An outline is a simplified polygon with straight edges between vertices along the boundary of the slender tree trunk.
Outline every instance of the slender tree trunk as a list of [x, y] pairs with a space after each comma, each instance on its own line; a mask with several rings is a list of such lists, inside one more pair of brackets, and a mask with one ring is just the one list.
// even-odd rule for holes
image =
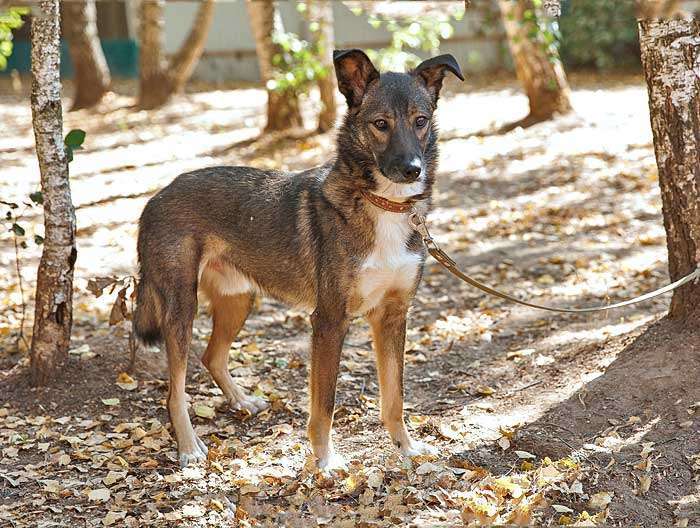
[[311, 36], [319, 51], [319, 59], [326, 71], [324, 76], [318, 80], [321, 104], [318, 120], [318, 132], [327, 132], [334, 127], [337, 114], [336, 96], [337, 90], [336, 78], [334, 74], [333, 54], [334, 40], [334, 23], [332, 5], [329, 0], [307, 0], [307, 10]]
[[[700, 262], [700, 73], [700, 21], [691, 19], [667, 20], [640, 20], [639, 30], [642, 61], [648, 87], [651, 122], [661, 190], [671, 278], [675, 280], [694, 270]], [[684, 317], [691, 314], [700, 315], [700, 284], [688, 284], [674, 291], [669, 317]]]
[[190, 32], [177, 53], [172, 59], [168, 68], [168, 75], [173, 92], [176, 93], [182, 92], [186, 83], [189, 79], [203, 52], [213, 17], [215, 4], [215, 0], [202, 0]]
[[140, 108], [150, 109], [161, 105], [168, 97], [169, 88], [165, 80], [163, 51], [164, 43], [164, 0], [141, 0], [140, 13], [140, 47], [139, 66], [140, 70], [139, 103]]
[[[525, 126], [549, 119], [558, 114], [563, 114], [572, 110], [570, 99], [570, 91], [564, 70], [556, 50], [548, 50], [536, 39], [531, 36], [537, 33], [537, 13], [533, 0], [498, 0], [517, 76], [529, 100], [530, 114], [521, 124]], [[525, 17], [529, 13], [533, 17]]]
[[31, 49], [32, 89], [31, 102], [34, 130], [44, 203], [44, 215], [45, 233], [43, 250], [37, 274], [35, 317], [31, 351], [31, 380], [34, 385], [42, 385], [56, 375], [57, 366], [67, 357], [72, 321], [72, 290], [74, 265], [76, 257], [75, 234], [75, 216], [71, 198], [67, 157], [63, 141], [61, 98], [61, 86], [59, 72], [59, 0], [41, 0], [33, 18], [31, 28]]
[[74, 80], [75, 86], [75, 94], [71, 110], [92, 107], [98, 103], [109, 89], [111, 81], [110, 74], [100, 42], [97, 29], [95, 0], [71, 0], [63, 4], [64, 26], [69, 45], [69, 49], [75, 72]]
[[148, 109], [156, 108], [168, 102], [173, 95], [183, 90], [204, 50], [206, 40], [213, 18], [215, 0], [203, 0], [200, 4], [189, 34], [169, 63], [166, 66], [163, 52], [164, 44], [164, 0], [141, 0], [140, 53], [140, 77], [139, 106]]
[[[273, 33], [277, 30], [281, 30], [281, 21], [272, 0], [246, 0], [251, 26], [256, 43], [256, 50], [262, 82], [266, 83], [274, 77], [273, 57], [279, 51], [272, 39]], [[283, 130], [304, 126], [300, 113], [298, 99], [295, 93], [291, 91], [282, 92], [268, 88], [267, 119], [266, 132]]]

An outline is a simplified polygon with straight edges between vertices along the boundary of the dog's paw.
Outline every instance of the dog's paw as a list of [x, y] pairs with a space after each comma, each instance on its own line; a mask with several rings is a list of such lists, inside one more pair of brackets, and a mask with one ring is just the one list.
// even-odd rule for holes
[[317, 459], [316, 466], [319, 471], [325, 475], [329, 475], [341, 471], [347, 472], [348, 468], [347, 463], [344, 457], [332, 450], [327, 456]]
[[430, 444], [420, 441], [412, 440], [409, 444], [401, 447], [401, 451], [402, 455], [409, 458], [422, 455], [438, 456], [438, 449]]
[[179, 463], [182, 470], [189, 465], [201, 463], [207, 460], [207, 456], [208, 450], [204, 443], [197, 437], [195, 437], [196, 441], [194, 447], [186, 451], [184, 450], [179, 450], [178, 455]]
[[248, 413], [251, 415], [255, 415], [269, 407], [269, 403], [265, 399], [255, 396], [249, 395], [251, 396], [245, 396], [240, 399], [231, 401], [230, 406], [233, 411], [243, 411]]

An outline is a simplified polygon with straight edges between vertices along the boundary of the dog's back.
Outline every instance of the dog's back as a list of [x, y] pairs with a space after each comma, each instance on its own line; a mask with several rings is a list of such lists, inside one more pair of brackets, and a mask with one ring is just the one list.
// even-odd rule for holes
[[[312, 225], [315, 205], [311, 190], [320, 185], [327, 171], [326, 166], [295, 174], [260, 170], [247, 167], [212, 167], [180, 175], [147, 203], [139, 222], [138, 253], [140, 276], [134, 325], [136, 334], [146, 343], [153, 344], [161, 339], [162, 319], [168, 311], [178, 311], [178, 305], [192, 303], [197, 294], [198, 284], [207, 294], [207, 287], [231, 295], [249, 290], [260, 291], [291, 304], [310, 305], [315, 294], [313, 235], [307, 228]], [[189, 299], [178, 302], [182, 296]]]

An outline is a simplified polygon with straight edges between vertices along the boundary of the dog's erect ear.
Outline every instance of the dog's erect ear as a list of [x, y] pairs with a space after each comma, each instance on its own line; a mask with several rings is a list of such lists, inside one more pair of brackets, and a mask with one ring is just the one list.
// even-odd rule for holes
[[417, 66], [414, 72], [425, 84], [434, 101], [437, 102], [442, 84], [446, 71], [449, 71], [463, 81], [465, 80], [461, 72], [460, 67], [455, 58], [450, 54], [444, 54], [426, 60]]
[[370, 83], [379, 78], [379, 73], [365, 53], [358, 49], [351, 49], [347, 50], [334, 50], [333, 55], [334, 64], [340, 92], [345, 96], [349, 108], [353, 108], [360, 105]]

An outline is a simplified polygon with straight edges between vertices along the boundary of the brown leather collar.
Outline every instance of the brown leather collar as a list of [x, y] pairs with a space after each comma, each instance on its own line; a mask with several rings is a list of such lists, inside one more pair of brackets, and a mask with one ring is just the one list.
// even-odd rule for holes
[[415, 200], [409, 199], [404, 202], [398, 202], [387, 199], [372, 193], [366, 190], [362, 190], [361, 193], [368, 201], [377, 207], [386, 211], [396, 213], [407, 213], [412, 211]]

